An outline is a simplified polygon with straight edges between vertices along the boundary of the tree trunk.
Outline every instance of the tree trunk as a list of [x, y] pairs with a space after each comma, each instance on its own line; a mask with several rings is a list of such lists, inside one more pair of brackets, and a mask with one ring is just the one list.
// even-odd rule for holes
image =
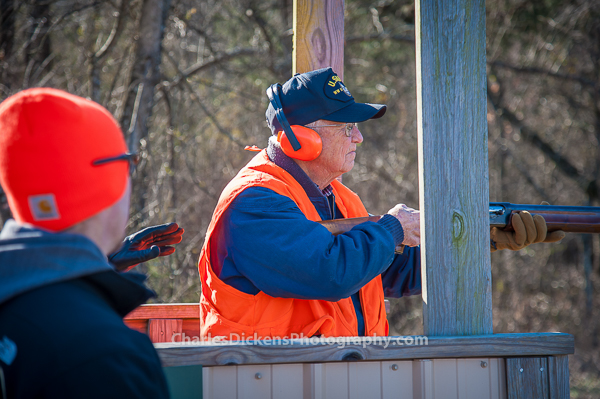
[[12, 50], [14, 43], [14, 35], [15, 15], [16, 11], [14, 7], [14, 0], [0, 0], [0, 50], [1, 54], [0, 57], [6, 59], [12, 54]]
[[[141, 139], [148, 135], [148, 122], [152, 114], [155, 87], [160, 81], [160, 66], [164, 26], [171, 0], [143, 0], [138, 33], [135, 38], [137, 42], [133, 67], [131, 73], [129, 86], [123, 114], [121, 118], [121, 126], [125, 133], [128, 146], [130, 152], [138, 152]], [[143, 187], [143, 183], [146, 179], [146, 171], [142, 162], [134, 178], [134, 188], [132, 198], [137, 199], [131, 203], [136, 225], [146, 207], [146, 187]]]
[[96, 102], [101, 103], [101, 95], [100, 86], [101, 82], [100, 75], [100, 71], [103, 64], [103, 60], [109, 52], [116, 42], [122, 31], [125, 21], [125, 14], [130, 1], [125, 0], [121, 0], [121, 4], [116, 15], [117, 19], [113, 28], [108, 38], [102, 47], [90, 54], [90, 91], [91, 99]]
[[147, 123], [152, 113], [154, 89], [160, 80], [160, 73], [159, 69], [161, 60], [162, 40], [164, 29], [164, 23], [170, 4], [170, 0], [143, 0], [139, 25], [139, 32], [136, 36], [137, 43], [133, 68], [131, 73], [129, 88], [121, 121], [122, 128], [127, 131], [127, 140], [130, 151], [134, 152], [138, 150], [140, 139], [144, 138], [148, 132]]
[[29, 42], [25, 54], [26, 69], [23, 81], [23, 88], [27, 88], [31, 85], [30, 78], [33, 76], [39, 76], [41, 70], [50, 65], [51, 49], [50, 37], [48, 33], [48, 29], [51, 20], [50, 7], [51, 1], [35, 1], [33, 3], [30, 15], [33, 21], [29, 31]]

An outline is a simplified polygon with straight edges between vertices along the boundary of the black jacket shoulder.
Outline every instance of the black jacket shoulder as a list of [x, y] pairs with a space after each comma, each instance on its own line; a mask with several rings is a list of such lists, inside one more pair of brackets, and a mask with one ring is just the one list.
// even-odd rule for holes
[[8, 398], [46, 397], [51, 398], [164, 398], [168, 397], [168, 389], [158, 356], [148, 337], [129, 328], [122, 322], [122, 316], [147, 299], [148, 293], [142, 287], [112, 271], [104, 272], [42, 287], [23, 294], [0, 306], [0, 339], [5, 336], [16, 344], [17, 354], [10, 366], [0, 362], [5, 375]]

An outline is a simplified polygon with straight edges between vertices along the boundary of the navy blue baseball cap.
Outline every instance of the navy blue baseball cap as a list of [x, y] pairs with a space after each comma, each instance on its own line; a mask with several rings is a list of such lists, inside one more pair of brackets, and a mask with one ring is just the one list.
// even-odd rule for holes
[[[386, 105], [380, 104], [357, 103], [349, 91], [335, 72], [330, 67], [295, 75], [283, 85], [279, 92], [279, 96], [284, 113], [290, 125], [305, 125], [321, 119], [337, 122], [356, 123], [382, 117], [386, 111]], [[274, 134], [283, 129], [276, 117], [276, 111], [271, 103], [269, 105], [266, 114], [267, 123]]]

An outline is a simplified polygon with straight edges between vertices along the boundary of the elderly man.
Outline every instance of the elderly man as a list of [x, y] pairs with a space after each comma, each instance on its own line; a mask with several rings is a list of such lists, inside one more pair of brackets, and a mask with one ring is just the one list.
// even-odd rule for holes
[[0, 396], [4, 398], [111, 398], [115, 397], [152, 398], [168, 397], [168, 390], [158, 357], [148, 337], [124, 326], [122, 317], [155, 294], [143, 286], [144, 276], [137, 274], [116, 272], [158, 256], [171, 254], [175, 249], [168, 245], [180, 242], [183, 231], [175, 223], [146, 229], [123, 240], [129, 212], [131, 164], [136, 156], [129, 154], [119, 126], [106, 109], [91, 101], [54, 89], [30, 89], [14, 95], [0, 104], [0, 183], [5, 191], [14, 219], [7, 221], [0, 234]]
[[[272, 85], [267, 92], [271, 103], [265, 116], [273, 134], [267, 148], [255, 156], [224, 189], [209, 226], [199, 265], [202, 283], [201, 308], [201, 333], [204, 338], [243, 339], [326, 336], [388, 335], [384, 298], [419, 294], [421, 290], [419, 212], [399, 204], [377, 221], [365, 222], [336, 237], [317, 221], [330, 219], [369, 216], [359, 197], [335, 179], [353, 168], [357, 147], [364, 139], [356, 124], [384, 116], [386, 105], [356, 103], [340, 78], [329, 68], [296, 75], [282, 86]], [[519, 247], [546, 239], [545, 221], [522, 215], [527, 229], [518, 229], [520, 233], [495, 232], [496, 248]], [[394, 253], [400, 245], [408, 246], [402, 253]]]

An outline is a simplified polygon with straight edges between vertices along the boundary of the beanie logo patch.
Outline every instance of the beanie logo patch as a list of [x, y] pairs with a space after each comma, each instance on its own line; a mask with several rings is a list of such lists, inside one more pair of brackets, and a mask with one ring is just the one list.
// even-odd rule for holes
[[31, 213], [34, 221], [40, 221], [55, 220], [60, 218], [56, 201], [54, 194], [43, 194], [41, 195], [29, 196], [28, 201]]

